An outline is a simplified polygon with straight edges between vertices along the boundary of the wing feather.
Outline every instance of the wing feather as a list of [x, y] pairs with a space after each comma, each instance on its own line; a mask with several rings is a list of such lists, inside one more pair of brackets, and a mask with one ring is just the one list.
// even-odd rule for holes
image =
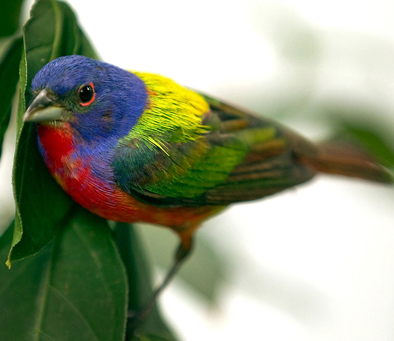
[[[304, 139], [271, 121], [258, 118], [212, 98], [204, 96], [210, 108], [209, 112], [201, 116], [201, 123], [205, 128], [196, 139], [182, 142], [164, 142], [161, 147], [149, 146], [136, 136], [123, 141], [117, 146], [113, 166], [116, 179], [120, 187], [129, 194], [153, 205], [166, 206], [227, 205], [236, 202], [258, 199], [278, 192], [313, 178], [314, 172], [299, 162], [299, 155], [306, 153], [312, 154], [316, 152], [314, 146]], [[157, 139], [165, 141], [165, 136], [161, 136]]]

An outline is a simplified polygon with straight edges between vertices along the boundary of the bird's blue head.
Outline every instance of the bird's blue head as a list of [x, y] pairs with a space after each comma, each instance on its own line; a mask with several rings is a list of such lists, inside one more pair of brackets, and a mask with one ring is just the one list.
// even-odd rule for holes
[[46, 65], [36, 74], [33, 80], [31, 89], [35, 97], [26, 112], [23, 120], [60, 125], [64, 122], [68, 122], [73, 129], [87, 143], [93, 140], [118, 139], [126, 135], [133, 127], [143, 112], [147, 102], [147, 92], [146, 87], [142, 80], [135, 75], [112, 65], [82, 56], [75, 55], [57, 58]]

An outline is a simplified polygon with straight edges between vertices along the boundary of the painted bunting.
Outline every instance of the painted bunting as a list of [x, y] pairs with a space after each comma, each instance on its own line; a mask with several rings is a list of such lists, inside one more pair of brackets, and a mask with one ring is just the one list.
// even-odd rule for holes
[[274, 121], [253, 116], [224, 103], [181, 86], [169, 79], [155, 74], [126, 71], [107, 63], [75, 55], [58, 58], [50, 62], [37, 73], [32, 83], [32, 92], [35, 97], [24, 115], [24, 120], [37, 122], [38, 146], [47, 168], [66, 192], [78, 203], [92, 212], [106, 219], [125, 222], [145, 222], [164, 226], [176, 231], [181, 241], [174, 265], [157, 293], [164, 287], [191, 249], [193, 234], [202, 222], [231, 204], [265, 197], [308, 181], [318, 172], [338, 174], [386, 183], [393, 181], [390, 174], [367, 154], [353, 146], [337, 144], [314, 144], [291, 130]]

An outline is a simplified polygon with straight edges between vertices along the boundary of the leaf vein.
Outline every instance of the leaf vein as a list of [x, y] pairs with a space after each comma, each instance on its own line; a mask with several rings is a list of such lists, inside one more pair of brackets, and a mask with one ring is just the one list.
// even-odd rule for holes
[[95, 332], [93, 327], [92, 326], [83, 314], [73, 302], [58, 289], [55, 287], [51, 285], [49, 285], [49, 289], [50, 289], [59, 297], [66, 303], [67, 303], [70, 308], [76, 313], [85, 324], [88, 328], [91, 333], [95, 338], [95, 340], [100, 340], [98, 335]]

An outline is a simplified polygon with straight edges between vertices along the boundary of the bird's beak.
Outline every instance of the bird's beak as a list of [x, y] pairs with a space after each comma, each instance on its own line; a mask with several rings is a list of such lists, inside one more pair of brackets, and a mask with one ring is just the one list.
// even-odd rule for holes
[[34, 99], [26, 111], [23, 117], [23, 122], [45, 122], [52, 121], [61, 120], [62, 113], [64, 108], [57, 105], [53, 100], [49, 98], [47, 89], [43, 89]]

